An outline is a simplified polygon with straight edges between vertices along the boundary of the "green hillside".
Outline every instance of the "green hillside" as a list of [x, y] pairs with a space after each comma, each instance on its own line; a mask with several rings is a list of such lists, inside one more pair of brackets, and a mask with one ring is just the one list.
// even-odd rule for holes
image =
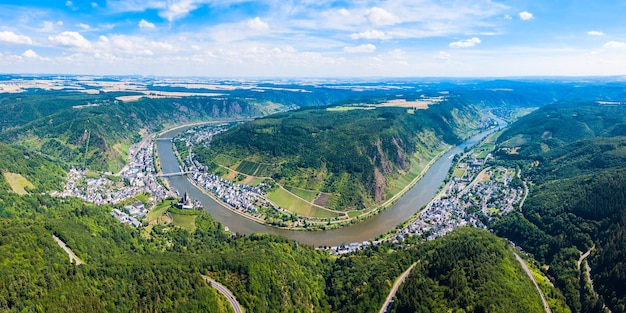
[[[75, 166], [84, 167], [100, 171], [116, 171], [125, 164], [128, 148], [131, 144], [140, 140], [142, 134], [158, 131], [172, 125], [210, 119], [248, 117], [260, 114], [259, 110], [253, 105], [237, 99], [221, 100], [204, 97], [189, 97], [173, 99], [155, 99], [143, 98], [137, 101], [126, 103], [115, 100], [114, 95], [93, 95], [88, 98], [84, 95], [75, 95], [66, 92], [58, 94], [34, 94], [26, 96], [0, 99], [0, 107], [7, 116], [15, 116], [16, 120], [5, 120], [2, 126], [4, 131], [0, 133], [0, 141], [19, 144], [25, 149], [37, 151]], [[76, 106], [94, 102], [98, 106], [82, 107]]]
[[[574, 312], [602, 312], [602, 302], [614, 312], [624, 312], [626, 303], [622, 286], [626, 283], [623, 274], [626, 270], [622, 261], [626, 247], [623, 240], [624, 219], [626, 215], [626, 139], [622, 130], [626, 116], [626, 106], [603, 106], [587, 103], [548, 106], [530, 114], [511, 126], [499, 139], [497, 162], [516, 162], [522, 169], [522, 178], [531, 181], [530, 193], [521, 211], [511, 214], [493, 224], [496, 233], [512, 240], [534, 255], [536, 259], [547, 265], [547, 272], [567, 297], [568, 303]], [[578, 259], [581, 253], [590, 250], [595, 245], [590, 257], [591, 275], [595, 289], [600, 295], [596, 295], [586, 287], [578, 265]], [[511, 145], [519, 146], [519, 154], [509, 154]]]
[[[75, 199], [58, 199], [40, 195], [12, 196], [0, 190], [1, 199], [12, 199], [0, 207], [0, 217], [10, 210], [11, 216], [0, 219], [0, 311], [16, 312], [27, 311], [100, 311], [119, 312], [142, 311], [195, 312], [228, 312], [228, 302], [204, 282], [201, 275], [208, 275], [226, 285], [235, 295], [247, 312], [374, 312], [378, 310], [390, 289], [390, 283], [411, 264], [419, 260], [434, 271], [437, 267], [443, 273], [446, 264], [458, 263], [464, 267], [475, 265], [477, 277], [467, 276], [467, 285], [462, 294], [443, 292], [436, 299], [452, 308], [460, 301], [467, 307], [477, 307], [485, 303], [485, 298], [499, 292], [493, 303], [507, 297], [511, 299], [503, 308], [524, 307], [532, 311], [536, 306], [537, 295], [528, 288], [529, 282], [516, 263], [510, 263], [510, 254], [504, 243], [485, 231], [468, 229], [428, 244], [404, 247], [389, 243], [338, 258], [286, 239], [270, 235], [232, 236], [208, 215], [200, 211], [195, 221], [196, 230], [192, 232], [175, 226], [157, 226], [137, 229], [123, 225], [109, 215], [110, 207], [96, 207]], [[53, 234], [65, 242], [84, 263], [79, 265], [70, 264], [68, 257], [52, 238]], [[445, 277], [435, 277], [443, 287]]]
[[399, 180], [408, 176], [415, 177], [431, 159], [447, 145], [455, 144], [463, 137], [478, 127], [481, 117], [474, 107], [456, 100], [451, 100], [431, 105], [427, 110], [415, 110], [412, 114], [404, 108], [309, 109], [274, 115], [243, 124], [215, 137], [209, 148], [198, 148], [194, 150], [199, 160], [217, 172], [222, 172], [224, 167], [249, 175], [270, 177], [286, 188], [309, 190], [315, 194], [322, 192], [331, 195], [327, 207], [338, 210], [362, 209], [379, 203], [407, 185]]
[[529, 312], [543, 312], [541, 300], [536, 289], [511, 252], [512, 247], [505, 241], [482, 230], [462, 228], [436, 241], [427, 244], [423, 249], [427, 252], [419, 260], [397, 293], [392, 312]]

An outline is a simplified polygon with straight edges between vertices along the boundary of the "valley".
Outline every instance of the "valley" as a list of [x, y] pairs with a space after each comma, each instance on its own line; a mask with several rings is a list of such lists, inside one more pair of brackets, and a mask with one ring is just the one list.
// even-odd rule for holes
[[[1, 119], [0, 151], [0, 310], [12, 312], [45, 309], [68, 311], [195, 311], [228, 312], [234, 308], [252, 312], [378, 312], [392, 290], [396, 290], [390, 312], [439, 311], [548, 312], [624, 312], [623, 284], [624, 150], [626, 115], [620, 101], [626, 94], [618, 81], [580, 89], [580, 82], [510, 81], [472, 80], [442, 83], [380, 81], [363, 88], [362, 83], [251, 82], [138, 79], [139, 94], [129, 89], [110, 90], [110, 84], [69, 78], [22, 84], [24, 78], [8, 77], [0, 101], [0, 107], [12, 117]], [[115, 86], [134, 86], [126, 80], [113, 77], [104, 81], [125, 81]], [[401, 284], [392, 283], [411, 267]]]

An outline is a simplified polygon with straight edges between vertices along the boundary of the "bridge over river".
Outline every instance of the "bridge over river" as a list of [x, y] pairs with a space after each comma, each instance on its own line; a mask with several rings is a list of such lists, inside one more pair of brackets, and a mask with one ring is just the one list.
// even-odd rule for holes
[[184, 171], [182, 172], [162, 173], [159, 173], [155, 176], [165, 178], [177, 176], [183, 176], [187, 174], [191, 174], [193, 172], [191, 171]]
[[[373, 240], [378, 236], [387, 232], [408, 219], [431, 200], [443, 182], [452, 163], [453, 156], [476, 144], [494, 130], [488, 130], [472, 137], [450, 150], [436, 161], [417, 184], [402, 197], [387, 209], [379, 214], [359, 223], [342, 228], [325, 231], [298, 231], [281, 229], [261, 224], [238, 214], [225, 207], [202, 192], [184, 176], [178, 175], [167, 177], [170, 186], [177, 191], [187, 191], [190, 197], [201, 202], [206, 212], [210, 214], [219, 222], [228, 227], [232, 231], [243, 234], [260, 233], [270, 233], [287, 237], [303, 243], [318, 246], [335, 246], [345, 243], [368, 241]], [[170, 140], [178, 133], [192, 127], [192, 126], [173, 129], [160, 134], [161, 140], [156, 141], [157, 149], [163, 172], [168, 173], [176, 173], [181, 171]], [[495, 119], [500, 123], [499, 129], [505, 127], [507, 122], [499, 119]]]

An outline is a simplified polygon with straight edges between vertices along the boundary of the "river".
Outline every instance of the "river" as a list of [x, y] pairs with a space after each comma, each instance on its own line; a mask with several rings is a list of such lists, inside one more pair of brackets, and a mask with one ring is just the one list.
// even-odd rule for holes
[[[452, 163], [454, 155], [463, 152], [465, 148], [473, 146], [494, 130], [487, 130], [468, 139], [450, 150], [435, 162], [419, 182], [401, 198], [384, 211], [360, 223], [337, 229], [322, 231], [299, 231], [282, 229], [260, 224], [229, 210], [199, 190], [184, 176], [177, 176], [168, 178], [169, 185], [181, 194], [187, 192], [191, 198], [201, 202], [206, 212], [232, 231], [242, 234], [263, 233], [269, 233], [284, 236], [302, 243], [317, 246], [336, 246], [342, 243], [348, 243], [374, 240], [377, 236], [387, 232], [408, 219], [417, 212], [432, 199], [443, 182]], [[163, 173], [171, 173], [180, 172], [179, 164], [174, 152], [171, 140], [157, 140], [157, 149]], [[188, 128], [177, 128], [161, 134], [160, 138], [173, 138], [176, 134]], [[500, 124], [499, 129], [506, 127], [506, 121], [496, 119]]]

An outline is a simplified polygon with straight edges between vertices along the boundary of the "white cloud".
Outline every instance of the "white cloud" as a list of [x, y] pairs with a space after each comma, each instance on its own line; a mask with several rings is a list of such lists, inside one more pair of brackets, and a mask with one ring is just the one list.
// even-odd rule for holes
[[24, 44], [28, 45], [32, 44], [32, 41], [30, 37], [19, 35], [9, 31], [4, 31], [0, 32], [0, 41], [5, 42], [16, 44]]
[[385, 26], [394, 25], [400, 22], [400, 19], [396, 16], [389, 12], [384, 9], [378, 7], [374, 7], [366, 11], [366, 15], [370, 23], [374, 25], [381, 26]]
[[147, 29], [152, 29], [156, 28], [155, 24], [152, 23], [147, 21], [144, 19], [143, 19], [138, 23], [138, 27], [142, 29], [146, 28]]
[[29, 49], [22, 53], [23, 58], [24, 57], [29, 58], [40, 58], [40, 56], [34, 51], [30, 49]]
[[532, 13], [525, 11], [519, 13], [519, 16], [521, 20], [526, 21], [533, 19], [534, 17]]
[[605, 33], [600, 31], [590, 31], [586, 33], [588, 34], [586, 35], [595, 36], [605, 36]]
[[169, 4], [166, 10], [159, 13], [160, 16], [166, 18], [171, 22], [174, 20], [185, 16], [197, 8], [195, 1], [191, 0], [181, 0], [174, 3]]
[[350, 37], [355, 40], [360, 39], [367, 39], [371, 40], [375, 39], [379, 39], [383, 40], [387, 39], [391, 39], [391, 36], [388, 35], [381, 31], [375, 30], [368, 30], [368, 31], [357, 33], [352, 33]]
[[375, 51], [376, 50], [376, 46], [372, 44], [362, 44], [364, 45], [354, 46], [347, 46], [343, 48], [344, 52], [351, 53], [370, 53]]
[[449, 60], [451, 58], [451, 54], [444, 51], [439, 51], [437, 54], [436, 58], [442, 60]]
[[626, 48], [626, 42], [610, 41], [603, 45], [604, 48]]
[[512, 19], [511, 15], [507, 14], [504, 16], [505, 21], [506, 20], [512, 20]]
[[94, 50], [112, 55], [124, 54], [127, 55], [135, 55], [152, 56], [158, 54], [172, 53], [177, 51], [176, 47], [170, 43], [162, 41], [151, 41], [139, 36], [114, 35], [110, 36], [100, 36], [98, 41], [94, 43]]
[[258, 16], [253, 19], [248, 20], [247, 23], [248, 27], [251, 29], [258, 31], [266, 31], [270, 28], [267, 22], [262, 21]]
[[340, 9], [336, 11], [338, 12], [338, 13], [343, 16], [349, 16], [350, 14], [350, 13], [347, 9], [343, 8]]
[[82, 23], [79, 23], [78, 26], [83, 29], [88, 30], [86, 29], [90, 29], [90, 25]]
[[48, 39], [53, 43], [57, 45], [68, 46], [84, 49], [87, 49], [91, 47], [91, 43], [80, 34], [76, 32], [66, 31], [56, 36], [49, 36]]
[[95, 2], [91, 2], [92, 9], [93, 8], [97, 8], [98, 6], [99, 5]]
[[475, 46], [477, 44], [481, 43], [481, 41], [478, 37], [474, 37], [469, 39], [468, 39], [450, 43], [449, 46], [455, 48], [466, 48]]

